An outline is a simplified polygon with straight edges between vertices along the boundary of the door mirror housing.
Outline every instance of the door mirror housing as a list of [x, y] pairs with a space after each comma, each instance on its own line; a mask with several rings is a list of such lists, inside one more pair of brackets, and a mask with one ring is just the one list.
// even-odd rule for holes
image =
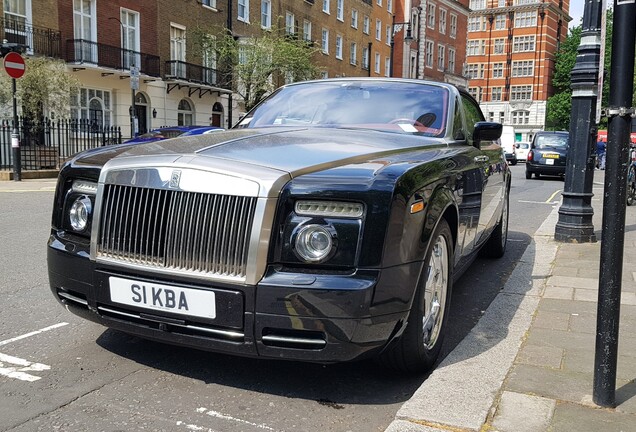
[[475, 124], [473, 135], [473, 141], [475, 146], [479, 147], [482, 141], [494, 141], [498, 140], [501, 136], [502, 132], [502, 123], [490, 122], [483, 121]]

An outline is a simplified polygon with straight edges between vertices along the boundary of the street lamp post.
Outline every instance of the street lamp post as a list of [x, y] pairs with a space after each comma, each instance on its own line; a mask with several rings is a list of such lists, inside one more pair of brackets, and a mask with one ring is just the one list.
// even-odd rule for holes
[[616, 386], [623, 262], [627, 187], [627, 175], [631, 123], [634, 108], [632, 103], [636, 30], [634, 23], [636, 19], [636, 5], [632, 2], [614, 2], [609, 106], [607, 112], [609, 120], [608, 128], [607, 157], [605, 176], [598, 294], [593, 396], [593, 402], [604, 407], [616, 407]]
[[581, 39], [575, 64], [571, 74], [572, 102], [569, 139], [569, 148], [563, 197], [563, 203], [559, 209], [559, 218], [555, 228], [555, 241], [583, 243], [597, 241], [592, 220], [594, 211], [591, 205], [594, 168], [593, 150], [595, 146], [597, 134], [595, 120], [598, 89], [602, 4], [601, 0], [591, 0], [585, 3]]
[[393, 16], [391, 29], [390, 52], [390, 67], [389, 76], [393, 77], [394, 54], [395, 36], [396, 33], [402, 30], [402, 26], [406, 26], [406, 31], [405, 35], [403, 39], [404, 43], [409, 43], [413, 40], [411, 26], [411, 22], [395, 22], [395, 17]]

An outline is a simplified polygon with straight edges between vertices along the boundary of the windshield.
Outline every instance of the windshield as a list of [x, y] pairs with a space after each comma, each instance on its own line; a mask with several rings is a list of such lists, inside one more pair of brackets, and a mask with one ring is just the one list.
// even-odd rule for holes
[[563, 134], [556, 134], [552, 135], [538, 135], [536, 143], [536, 147], [541, 149], [544, 148], [566, 148], [568, 143], [568, 136]]
[[246, 115], [239, 123], [238, 128], [294, 126], [365, 128], [430, 136], [444, 136], [447, 125], [449, 91], [445, 88], [438, 86], [404, 82], [372, 81], [338, 81], [311, 82], [282, 88]]

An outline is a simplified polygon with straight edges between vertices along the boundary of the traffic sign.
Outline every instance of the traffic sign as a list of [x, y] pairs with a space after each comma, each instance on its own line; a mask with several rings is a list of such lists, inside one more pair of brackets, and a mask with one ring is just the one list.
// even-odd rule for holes
[[15, 79], [22, 77], [24, 75], [26, 67], [25, 62], [21, 55], [15, 52], [10, 52], [4, 56], [4, 67], [6, 71], [9, 76]]

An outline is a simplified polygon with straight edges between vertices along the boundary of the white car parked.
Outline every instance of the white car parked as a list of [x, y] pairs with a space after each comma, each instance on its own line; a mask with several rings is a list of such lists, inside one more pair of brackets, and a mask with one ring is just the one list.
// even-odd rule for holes
[[517, 160], [524, 161], [524, 163], [527, 159], [527, 156], [530, 149], [530, 143], [528, 142], [517, 142], [515, 146], [516, 148], [516, 152]]

